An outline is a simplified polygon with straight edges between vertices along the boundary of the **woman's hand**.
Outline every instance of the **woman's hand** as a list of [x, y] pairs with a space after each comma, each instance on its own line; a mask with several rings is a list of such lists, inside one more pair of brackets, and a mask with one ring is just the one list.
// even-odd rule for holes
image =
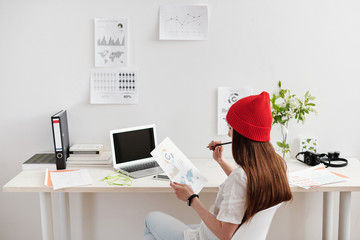
[[218, 146], [215, 145], [220, 144], [222, 143], [219, 141], [211, 141], [208, 146], [211, 151], [212, 149], [213, 153], [213, 157], [215, 161], [219, 164], [228, 177], [235, 167], [236, 166], [234, 166], [226, 161], [223, 157], [222, 152], [223, 154], [223, 149], [224, 149], [222, 145]]
[[176, 195], [178, 199], [186, 202], [191, 195], [195, 193], [194, 192], [190, 186], [186, 184], [182, 184], [173, 182], [170, 182], [170, 186], [173, 188]]
[[219, 141], [214, 141], [214, 140], [210, 142], [208, 146], [210, 150], [214, 151], [213, 152], [213, 156], [214, 160], [216, 160], [219, 164], [223, 162], [223, 160], [224, 160], [222, 155], [223, 151], [223, 146], [216, 146], [215, 148], [215, 145], [220, 144], [222, 143]]

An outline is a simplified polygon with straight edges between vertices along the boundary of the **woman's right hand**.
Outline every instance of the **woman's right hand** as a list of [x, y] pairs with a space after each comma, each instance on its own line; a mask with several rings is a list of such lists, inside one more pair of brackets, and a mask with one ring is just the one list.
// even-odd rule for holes
[[223, 155], [222, 155], [224, 147], [222, 145], [214, 147], [216, 146], [214, 145], [221, 144], [221, 142], [219, 141], [211, 141], [208, 146], [211, 151], [212, 149], [213, 153], [213, 157], [221, 167], [227, 176], [229, 176], [235, 167], [233, 164], [228, 163], [223, 157]]
[[215, 160], [220, 164], [222, 161], [223, 163], [223, 155], [222, 157], [223, 150], [223, 146], [218, 146], [214, 147], [216, 146], [214, 145], [221, 144], [221, 141], [214, 141], [214, 140], [210, 142], [208, 146], [210, 150], [214, 151], [213, 152], [213, 156], [214, 160]]

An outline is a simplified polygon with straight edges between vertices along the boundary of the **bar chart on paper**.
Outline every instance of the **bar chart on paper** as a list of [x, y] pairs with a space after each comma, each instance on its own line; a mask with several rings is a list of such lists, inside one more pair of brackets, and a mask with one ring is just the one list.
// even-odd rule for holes
[[208, 33], [208, 10], [207, 6], [161, 6], [160, 9], [160, 19], [159, 23], [160, 35], [160, 40], [206, 40]]
[[95, 19], [94, 27], [95, 55], [95, 67], [123, 67], [127, 65], [127, 19], [123, 19]]

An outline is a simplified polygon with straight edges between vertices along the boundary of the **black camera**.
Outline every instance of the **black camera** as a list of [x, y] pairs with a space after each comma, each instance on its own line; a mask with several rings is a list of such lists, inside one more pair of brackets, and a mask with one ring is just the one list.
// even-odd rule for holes
[[305, 164], [312, 166], [313, 166], [317, 165], [321, 163], [321, 158], [325, 156], [325, 154], [319, 154], [307, 151], [302, 153], [304, 154], [304, 159], [305, 160], [303, 160]]
[[[327, 154], [323, 153], [320, 154], [312, 152], [307, 151], [303, 152], [299, 152], [296, 156], [296, 159], [306, 164], [311, 166], [315, 166], [321, 163], [322, 163], [327, 167], [342, 167], [347, 166], [348, 162], [345, 158], [340, 158], [340, 153], [338, 152], [328, 152]], [[301, 155], [303, 155], [303, 160], [300, 159], [297, 157]], [[333, 162], [339, 162], [337, 163], [333, 164], [335, 163]]]

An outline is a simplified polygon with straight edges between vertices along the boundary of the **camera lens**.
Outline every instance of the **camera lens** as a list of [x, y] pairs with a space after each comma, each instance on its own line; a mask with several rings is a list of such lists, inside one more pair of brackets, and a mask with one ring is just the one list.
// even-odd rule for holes
[[329, 159], [333, 159], [335, 155], [334, 152], [328, 152], [327, 156], [328, 156]]

